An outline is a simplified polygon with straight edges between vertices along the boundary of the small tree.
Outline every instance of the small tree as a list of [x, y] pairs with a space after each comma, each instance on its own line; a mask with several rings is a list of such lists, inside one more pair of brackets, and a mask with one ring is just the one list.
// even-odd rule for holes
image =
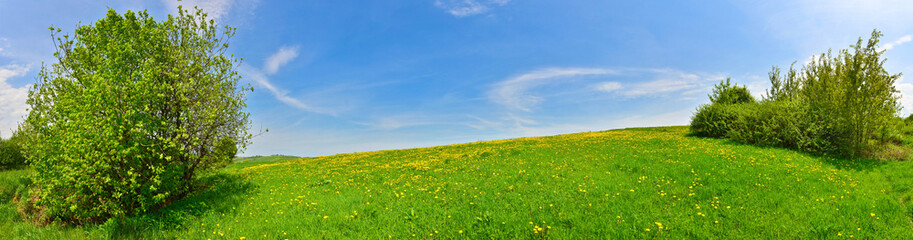
[[708, 96], [713, 104], [727, 104], [750, 103], [755, 102], [754, 98], [745, 86], [740, 87], [736, 85], [732, 85], [730, 82], [730, 78], [728, 78], [724, 81], [719, 82], [721, 83], [715, 85], [712, 94], [708, 95]]
[[73, 36], [59, 35], [62, 29], [50, 27], [58, 49], [54, 54], [58, 61], [49, 68], [42, 67], [37, 82], [30, 91], [28, 101], [31, 110], [21, 129], [30, 133], [24, 146], [35, 172], [37, 202], [51, 217], [78, 223], [102, 221], [110, 217], [135, 214], [159, 207], [184, 196], [194, 189], [199, 175], [210, 169], [228, 164], [239, 147], [243, 149], [249, 140], [245, 93], [253, 88], [239, 86], [238, 59], [225, 53], [236, 28], [226, 27], [222, 30], [199, 9], [192, 13], [179, 7], [177, 16], [169, 15], [166, 21], [156, 22], [145, 12], [119, 14], [109, 8], [106, 17], [91, 25], [77, 27]]

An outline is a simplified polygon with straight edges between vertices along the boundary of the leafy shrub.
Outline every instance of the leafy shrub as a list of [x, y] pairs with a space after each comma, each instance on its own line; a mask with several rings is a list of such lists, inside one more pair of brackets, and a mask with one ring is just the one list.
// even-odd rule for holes
[[740, 142], [764, 146], [773, 146], [789, 148], [810, 152], [828, 152], [833, 151], [834, 147], [831, 140], [835, 135], [826, 122], [815, 119], [814, 115], [809, 115], [807, 106], [794, 101], [765, 101], [758, 104], [745, 105], [742, 113], [732, 125], [731, 130], [727, 133], [727, 137]]
[[710, 99], [712, 104], [732, 104], [751, 103], [756, 102], [754, 98], [750, 93], [745, 86], [739, 87], [730, 83], [730, 78], [728, 78], [724, 81], [719, 82], [721, 83], [715, 85], [712, 94], [708, 95]]
[[21, 167], [26, 165], [26, 158], [22, 154], [22, 149], [20, 145], [22, 140], [19, 134], [14, 134], [10, 139], [6, 140], [0, 139], [0, 170], [5, 169]]
[[861, 37], [850, 49], [841, 49], [835, 57], [831, 53], [821, 54], [798, 71], [791, 68], [785, 76], [780, 76], [777, 67], [770, 74], [772, 86], [768, 100], [775, 101], [793, 100], [808, 106], [808, 114], [816, 116], [820, 121], [828, 123], [831, 131], [838, 135], [828, 140], [833, 141], [834, 147], [833, 152], [846, 155], [858, 155], [865, 152], [870, 140], [884, 140], [893, 124], [892, 122], [900, 108], [896, 89], [894, 84], [901, 74], [889, 74], [884, 68], [883, 52], [878, 46], [882, 34], [876, 30], [872, 32], [870, 39], [865, 43]]
[[739, 118], [743, 105], [753, 104], [755, 100], [745, 86], [739, 87], [731, 84], [730, 77], [725, 80], [715, 85], [712, 94], [708, 95], [711, 101], [710, 104], [701, 105], [693, 116], [690, 126], [692, 133], [698, 136], [713, 137], [725, 137], [732, 127], [735, 120]]
[[704, 104], [699, 107], [697, 111], [693, 116], [690, 125], [690, 130], [694, 135], [706, 137], [715, 137], [719, 138], [726, 137], [728, 132], [732, 129], [734, 123], [741, 115], [740, 111], [743, 104]]
[[769, 74], [772, 87], [764, 100], [757, 104], [746, 89], [731, 85], [729, 79], [716, 85], [712, 94], [708, 95], [712, 104], [699, 106], [697, 113], [692, 117], [691, 130], [697, 135], [716, 137], [727, 137], [736, 141], [760, 145], [785, 147], [811, 152], [863, 156], [874, 146], [884, 145], [872, 142], [902, 141], [913, 132], [913, 127], [909, 127], [910, 117], [901, 122], [896, 115], [899, 110], [898, 96], [893, 84], [901, 75], [887, 73], [884, 69], [878, 44], [881, 33], [876, 30], [865, 44], [861, 37], [851, 50], [841, 50], [837, 56], [824, 53], [798, 71], [792, 68], [782, 75], [776, 66]]
[[30, 112], [21, 130], [32, 133], [24, 146], [30, 162], [36, 171], [34, 197], [29, 199], [39, 211], [29, 207], [27, 212], [43, 212], [50, 218], [74, 223], [103, 222], [108, 218], [136, 214], [166, 205], [185, 196], [199, 186], [198, 177], [210, 170], [230, 163], [239, 146], [244, 147], [251, 136], [247, 133], [248, 113], [242, 112], [245, 105], [245, 91], [253, 89], [239, 86], [239, 75], [234, 69], [240, 61], [224, 54], [235, 29], [226, 27], [222, 32], [199, 8], [193, 14], [179, 7], [178, 16], [169, 15], [167, 20], [158, 23], [145, 12], [119, 14], [110, 9], [106, 17], [91, 25], [78, 27], [73, 36], [56, 37], [61, 30], [53, 28], [58, 51], [54, 55], [58, 61], [49, 68], [42, 68], [38, 76], [38, 82], [29, 93]]

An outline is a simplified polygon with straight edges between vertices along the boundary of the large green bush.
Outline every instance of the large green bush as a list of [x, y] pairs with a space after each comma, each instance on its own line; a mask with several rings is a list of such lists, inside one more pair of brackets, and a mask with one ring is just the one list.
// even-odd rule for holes
[[899, 110], [898, 96], [894, 84], [901, 74], [889, 74], [883, 67], [884, 61], [880, 56], [884, 53], [878, 47], [880, 32], [874, 31], [867, 43], [860, 38], [857, 43], [833, 56], [829, 53], [821, 55], [798, 71], [791, 67], [787, 72], [781, 75], [779, 68], [775, 67], [769, 74], [772, 86], [767, 95], [759, 104], [749, 97], [746, 101], [734, 96], [751, 96], [747, 91], [731, 86], [728, 80], [715, 86], [713, 93], [709, 97], [712, 104], [700, 106], [692, 118], [691, 129], [697, 135], [716, 137], [727, 137], [736, 141], [760, 145], [787, 147], [810, 152], [831, 153], [859, 156], [871, 150], [872, 142], [899, 141], [904, 138], [895, 135], [902, 133], [906, 125], [896, 115]]
[[690, 128], [691, 132], [697, 136], [722, 138], [723, 137], [727, 137], [728, 132], [732, 129], [735, 122], [741, 115], [741, 109], [743, 104], [704, 104], [699, 107], [691, 119]]
[[31, 133], [24, 147], [35, 172], [37, 204], [50, 218], [78, 223], [103, 221], [107, 218], [141, 213], [181, 198], [196, 188], [199, 176], [209, 170], [229, 163], [239, 147], [244, 147], [251, 136], [247, 133], [248, 113], [244, 112], [246, 91], [253, 88], [240, 86], [236, 68], [240, 61], [224, 54], [235, 28], [221, 30], [198, 9], [194, 13], [179, 8], [179, 14], [161, 22], [155, 21], [145, 12], [119, 14], [110, 9], [106, 17], [91, 25], [79, 26], [73, 35], [59, 36], [60, 29], [51, 28], [57, 42], [56, 63], [40, 71], [37, 84], [30, 90], [28, 102], [31, 110], [21, 130]]
[[893, 84], [902, 74], [890, 74], [883, 67], [885, 60], [881, 57], [885, 50], [880, 50], [878, 46], [882, 34], [876, 30], [872, 32], [870, 40], [864, 42], [862, 38], [848, 49], [841, 49], [835, 57], [829, 52], [818, 56], [798, 71], [791, 68], [784, 76], [778, 76], [779, 72], [775, 70], [770, 73], [772, 86], [770, 100], [775, 101], [792, 100], [808, 106], [808, 114], [816, 116], [818, 121], [826, 124], [832, 138], [828, 139], [835, 145], [834, 152], [847, 155], [859, 155], [864, 153], [872, 140], [883, 141], [885, 133], [893, 126], [893, 121], [900, 109], [898, 92]]
[[732, 125], [731, 130], [725, 135], [735, 141], [764, 146], [773, 146], [791, 148], [809, 152], [832, 152], [835, 147], [832, 142], [833, 134], [824, 122], [816, 119], [814, 115], [809, 114], [808, 106], [795, 101], [765, 101], [755, 104], [747, 104], [743, 106], [741, 113]]

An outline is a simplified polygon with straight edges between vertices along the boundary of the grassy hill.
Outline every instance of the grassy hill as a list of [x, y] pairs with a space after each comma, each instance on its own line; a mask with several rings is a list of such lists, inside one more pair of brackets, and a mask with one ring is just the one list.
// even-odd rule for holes
[[[211, 188], [159, 211], [95, 226], [77, 227], [55, 226], [40, 228], [20, 222], [11, 203], [0, 204], [0, 235], [9, 234], [14, 238], [58, 239], [105, 238], [257, 239], [420, 238], [583, 238], [594, 235], [610, 239], [631, 238], [705, 239], [710, 238], [830, 238], [901, 239], [913, 236], [910, 201], [913, 184], [912, 162], [882, 162], [809, 155], [788, 150], [741, 145], [727, 140], [689, 137], [685, 126], [617, 130], [472, 143], [415, 149], [369, 152], [268, 162], [256, 161], [237, 162], [213, 177]], [[13, 184], [24, 174], [22, 170], [0, 173], [0, 193]]]
[[302, 157], [295, 156], [283, 155], [278, 155], [262, 156], [258, 155], [256, 156], [240, 157], [236, 157], [233, 162], [270, 162], [286, 160], [297, 159]]

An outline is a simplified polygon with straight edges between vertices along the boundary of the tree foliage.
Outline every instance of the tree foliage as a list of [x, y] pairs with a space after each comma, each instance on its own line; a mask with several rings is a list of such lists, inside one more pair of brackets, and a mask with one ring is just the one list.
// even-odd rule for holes
[[236, 28], [218, 26], [199, 9], [192, 12], [179, 7], [178, 16], [169, 15], [165, 21], [157, 22], [144, 11], [119, 14], [112, 9], [108, 10], [106, 17], [91, 25], [78, 26], [73, 35], [60, 35], [61, 29], [50, 27], [57, 49], [54, 55], [58, 61], [49, 67], [42, 67], [36, 84], [30, 89], [29, 98], [30, 112], [20, 129], [30, 133], [24, 146], [35, 172], [37, 202], [51, 217], [76, 222], [98, 222], [110, 217], [135, 214], [159, 207], [184, 196], [195, 188], [198, 177], [209, 170], [229, 163], [240, 146], [242, 150], [250, 140], [248, 113], [244, 112], [247, 91], [252, 91], [252, 87], [239, 85], [240, 76], [235, 70], [241, 61], [226, 52]]
[[719, 82], [721, 83], [715, 85], [712, 93], [708, 96], [713, 104], [728, 104], [751, 103], [755, 102], [754, 97], [750, 93], [745, 86], [740, 87], [736, 85], [731, 84], [730, 80], [732, 79], [728, 78], [724, 81]]

